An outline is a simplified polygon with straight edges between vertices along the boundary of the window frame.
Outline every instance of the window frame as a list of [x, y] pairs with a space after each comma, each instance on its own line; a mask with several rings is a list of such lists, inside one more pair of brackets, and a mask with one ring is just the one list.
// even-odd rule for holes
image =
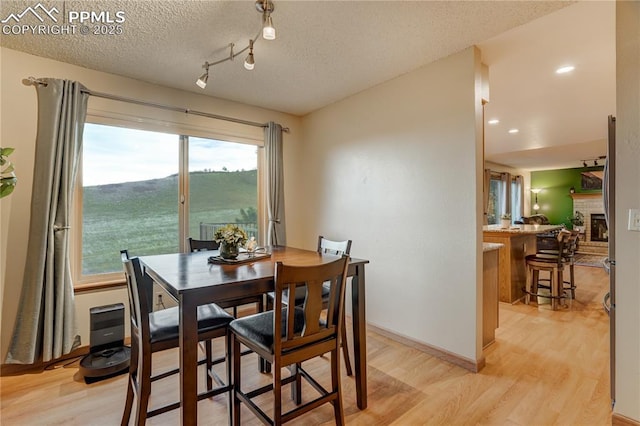
[[[266, 217], [265, 172], [264, 139], [259, 137], [257, 132], [232, 130], [177, 122], [139, 116], [100, 111], [89, 110], [85, 122], [91, 124], [122, 127], [129, 129], [169, 133], [179, 136], [179, 174], [178, 187], [179, 197], [178, 208], [179, 248], [182, 253], [186, 250], [186, 239], [189, 227], [189, 200], [188, 137], [195, 137], [257, 146], [257, 197], [258, 225], [260, 230], [259, 245], [266, 241]], [[72, 280], [76, 292], [111, 288], [125, 285], [123, 272], [84, 275], [82, 271], [83, 187], [82, 174], [84, 158], [81, 151], [78, 166], [73, 197], [70, 257]], [[216, 120], [211, 120], [212, 125]]]

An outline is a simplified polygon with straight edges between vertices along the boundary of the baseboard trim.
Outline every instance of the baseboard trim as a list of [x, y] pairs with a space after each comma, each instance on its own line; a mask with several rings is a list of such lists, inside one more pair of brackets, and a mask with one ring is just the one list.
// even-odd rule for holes
[[640, 426], [640, 422], [622, 415], [613, 412], [612, 417], [612, 426]]
[[483, 355], [479, 360], [474, 360], [452, 353], [441, 348], [426, 344], [415, 340], [407, 336], [402, 335], [371, 324], [367, 324], [368, 328], [375, 332], [392, 340], [424, 352], [437, 358], [450, 363], [461, 367], [469, 371], [476, 373], [480, 371], [485, 365], [485, 359]]
[[45, 363], [40, 360], [33, 364], [4, 364], [0, 365], [0, 377], [11, 376], [34, 373], [38, 373], [43, 371], [47, 368], [63, 363], [72, 359], [81, 357], [89, 353], [89, 346], [82, 346], [67, 354], [57, 359], [49, 361]]

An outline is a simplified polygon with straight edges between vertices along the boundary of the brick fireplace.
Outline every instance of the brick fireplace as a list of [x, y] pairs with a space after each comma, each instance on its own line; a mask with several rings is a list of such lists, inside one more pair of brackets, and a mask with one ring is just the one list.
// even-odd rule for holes
[[608, 252], [608, 234], [604, 217], [604, 206], [602, 194], [583, 194], [575, 193], [570, 195], [573, 199], [573, 212], [580, 211], [584, 216], [584, 220], [585, 232], [580, 235], [579, 246], [578, 252], [585, 253], [592, 253], [606, 255]]

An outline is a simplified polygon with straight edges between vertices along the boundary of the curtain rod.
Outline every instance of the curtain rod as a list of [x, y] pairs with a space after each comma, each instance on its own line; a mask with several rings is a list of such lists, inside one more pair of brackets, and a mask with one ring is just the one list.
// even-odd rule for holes
[[[164, 104], [155, 103], [124, 97], [101, 92], [92, 91], [88, 89], [81, 90], [88, 95], [111, 100], [152, 107], [171, 111], [182, 112], [193, 115], [222, 120], [251, 126], [265, 128], [267, 124], [234, 118], [211, 113], [204, 112], [182, 107], [178, 107]], [[29, 85], [47, 85], [46, 81], [32, 77], [29, 77], [22, 82]], [[281, 129], [288, 134], [289, 128], [283, 128]]]

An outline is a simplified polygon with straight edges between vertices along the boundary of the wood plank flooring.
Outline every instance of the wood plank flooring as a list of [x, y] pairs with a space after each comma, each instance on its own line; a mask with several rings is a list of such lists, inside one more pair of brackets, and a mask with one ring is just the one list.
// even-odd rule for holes
[[[576, 267], [577, 298], [562, 310], [551, 311], [549, 305], [500, 304], [500, 326], [496, 332], [496, 342], [485, 349], [486, 367], [479, 373], [475, 374], [372, 332], [368, 332], [369, 407], [362, 412], [355, 405], [355, 387], [353, 379], [342, 375], [346, 421], [353, 425], [610, 425], [608, 318], [601, 305], [602, 298], [608, 290], [608, 277], [602, 268]], [[24, 425], [119, 425], [124, 402], [126, 381], [124, 375], [86, 385], [78, 372], [77, 362], [36, 373], [1, 378], [1, 403], [0, 422], [3, 426]], [[218, 397], [198, 403], [199, 425], [227, 425], [226, 398]], [[151, 405], [177, 400], [179, 396], [177, 378], [168, 378], [154, 384]], [[270, 377], [258, 374], [255, 355], [243, 357], [243, 384], [249, 386], [266, 383]], [[291, 423], [301, 425], [333, 424], [333, 413], [328, 404]], [[160, 371], [177, 363], [177, 351], [154, 355], [154, 368]], [[149, 425], [179, 425], [178, 410], [149, 419]], [[304, 365], [317, 376], [326, 376], [329, 370], [329, 360], [319, 359]], [[252, 425], [260, 424], [250, 412], [243, 411], [243, 424]], [[316, 396], [311, 388], [303, 388], [304, 399], [311, 399]], [[267, 412], [269, 397], [264, 395], [262, 401]], [[291, 406], [287, 390], [284, 399]]]

